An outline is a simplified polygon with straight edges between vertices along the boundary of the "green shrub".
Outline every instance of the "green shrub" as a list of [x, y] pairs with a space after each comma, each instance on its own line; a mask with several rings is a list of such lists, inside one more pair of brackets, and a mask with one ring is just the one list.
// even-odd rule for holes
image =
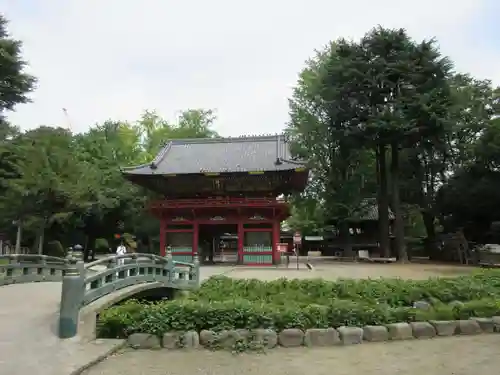
[[467, 301], [493, 297], [500, 297], [500, 273], [496, 271], [484, 271], [473, 275], [450, 278], [436, 278], [418, 281], [397, 279], [342, 280], [334, 281], [326, 281], [322, 279], [302, 280], [294, 280], [282, 279], [268, 282], [257, 280], [233, 279], [226, 277], [214, 277], [205, 282], [199, 290], [191, 294], [189, 298], [194, 301], [221, 302], [237, 299], [241, 299], [265, 304], [306, 306], [312, 304], [328, 305], [332, 299], [338, 299], [385, 304], [395, 307], [400, 306], [410, 306], [417, 300], [437, 300], [442, 302], [461, 301]]
[[107, 239], [103, 238], [97, 238], [94, 245], [95, 247], [95, 252], [98, 254], [104, 254], [109, 253], [109, 244]]
[[436, 320], [466, 319], [472, 316], [478, 317], [500, 315], [500, 301], [488, 299], [467, 302], [462, 306], [451, 306], [439, 304], [426, 311], [408, 307], [391, 307], [387, 305], [366, 303], [359, 301], [335, 300], [327, 305], [312, 305], [304, 307], [262, 304], [241, 300], [236, 300], [229, 302], [199, 302], [186, 300], [176, 301], [165, 301], [149, 304], [141, 304], [135, 301], [108, 309], [100, 317], [98, 325], [98, 336], [103, 337], [125, 337], [132, 332], [143, 332], [160, 336], [167, 331], [209, 330], [271, 328], [280, 331], [287, 328], [298, 328], [302, 329], [347, 326], [379, 325], [397, 322]]
[[97, 332], [100, 337], [113, 338], [120, 338], [125, 337], [134, 332], [134, 327], [138, 326], [138, 323], [145, 317], [144, 312], [148, 310], [148, 306], [135, 300], [129, 300], [120, 305], [117, 305], [101, 313], [97, 322]]
[[[334, 282], [322, 280], [290, 280], [284, 279], [268, 282], [257, 280], [240, 280], [223, 277], [213, 277], [203, 284], [199, 290], [182, 299], [150, 304], [141, 304], [136, 301], [113, 307], [101, 314], [98, 326], [99, 334], [103, 337], [124, 337], [133, 332], [145, 332], [158, 335], [168, 331], [240, 329], [269, 328], [280, 330], [287, 328], [310, 328], [375, 325], [396, 322], [463, 319], [500, 315], [500, 272], [488, 270], [456, 278], [437, 278], [420, 281], [393, 279], [361, 280], [339, 280]], [[421, 300], [426, 300], [432, 305], [428, 311], [413, 308], [412, 303]], [[452, 301], [463, 301], [464, 305], [448, 305]]]
[[67, 254], [67, 252], [59, 241], [55, 240], [53, 241], [49, 241], [45, 249], [45, 254], [50, 256], [64, 258]]

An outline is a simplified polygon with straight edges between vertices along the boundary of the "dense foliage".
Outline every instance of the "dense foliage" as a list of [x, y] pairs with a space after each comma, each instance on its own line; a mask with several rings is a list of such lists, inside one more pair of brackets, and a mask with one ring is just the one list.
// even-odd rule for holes
[[[488, 232], [492, 222], [499, 219], [495, 211], [487, 208], [488, 200], [496, 197], [493, 192], [497, 143], [500, 138], [496, 136], [498, 125], [499, 91], [490, 81], [477, 79], [465, 74], [454, 74], [452, 61], [441, 55], [434, 40], [415, 41], [403, 30], [377, 27], [357, 41], [335, 40], [314, 55], [300, 74], [290, 102], [290, 120], [287, 131], [292, 141], [294, 154], [308, 160], [315, 181], [306, 192], [295, 199], [300, 209], [291, 222], [293, 227], [320, 232], [326, 223], [338, 226], [345, 251], [350, 251], [350, 238], [346, 221], [359, 207], [365, 198], [377, 198], [379, 215], [379, 242], [382, 253], [388, 256], [388, 206], [392, 209], [396, 218], [393, 232], [398, 256], [406, 260], [406, 239], [424, 234], [428, 239], [427, 244], [432, 244], [440, 230], [454, 231], [462, 227], [470, 238], [474, 220], [481, 220], [482, 233]], [[473, 192], [465, 187], [479, 177], [481, 182], [480, 192]], [[473, 238], [481, 242], [485, 238]], [[460, 199], [461, 194], [469, 199]]]
[[[409, 281], [396, 279], [364, 280], [341, 280], [334, 282], [319, 280], [280, 280], [268, 282], [256, 280], [235, 280], [223, 277], [215, 277], [203, 284], [199, 291], [185, 298], [157, 303], [141, 303], [137, 301], [129, 301], [122, 305], [113, 307], [101, 314], [98, 326], [100, 335], [104, 337], [122, 337], [134, 332], [143, 332], [160, 335], [168, 331], [243, 329], [269, 328], [280, 330], [287, 328], [317, 328], [372, 325], [411, 321], [466, 319], [470, 317], [488, 317], [500, 314], [500, 274], [496, 270], [450, 279], [433, 279], [422, 281]], [[415, 301], [428, 301], [432, 307], [427, 310], [417, 309], [412, 306]]]

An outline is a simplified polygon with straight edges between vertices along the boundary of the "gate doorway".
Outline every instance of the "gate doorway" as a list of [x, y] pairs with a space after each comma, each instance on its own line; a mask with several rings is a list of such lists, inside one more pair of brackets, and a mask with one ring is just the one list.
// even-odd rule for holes
[[199, 224], [199, 238], [198, 242], [200, 258], [200, 262], [207, 264], [219, 264], [223, 263], [230, 264], [236, 264], [238, 261], [238, 245], [237, 224]]

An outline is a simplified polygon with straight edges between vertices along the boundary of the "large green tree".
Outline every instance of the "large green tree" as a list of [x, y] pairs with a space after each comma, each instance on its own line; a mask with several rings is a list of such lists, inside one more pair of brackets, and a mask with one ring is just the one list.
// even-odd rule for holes
[[88, 191], [82, 179], [87, 170], [73, 151], [73, 141], [72, 134], [66, 130], [60, 128], [40, 127], [20, 135], [11, 141], [7, 149], [12, 161], [12, 174], [3, 184], [5, 190], [0, 202], [4, 219], [15, 221], [27, 228], [37, 233], [38, 251], [42, 253], [45, 229], [55, 223], [66, 222], [75, 210], [88, 204], [89, 198]]
[[382, 249], [387, 254], [387, 238], [388, 210], [386, 206], [389, 190], [385, 190], [387, 174], [386, 153], [390, 147], [390, 193], [395, 219], [395, 243], [400, 261], [405, 261], [407, 257], [404, 240], [404, 226], [400, 200], [400, 154], [402, 148], [411, 148], [421, 140], [444, 137], [451, 103], [449, 84], [451, 65], [449, 60], [441, 56], [433, 40], [418, 43], [412, 40], [403, 29], [386, 29], [378, 27], [366, 34], [358, 44], [354, 43], [350, 47], [355, 50], [362, 49], [356, 55], [359, 59], [351, 64], [352, 68], [349, 74], [361, 101], [357, 104], [362, 108], [359, 126], [351, 127], [353, 136], [364, 138], [366, 146], [371, 143], [377, 152], [379, 184], [380, 241]]
[[[33, 90], [36, 82], [35, 78], [25, 71], [26, 66], [26, 62], [22, 59], [21, 52], [22, 45], [21, 41], [12, 38], [7, 29], [8, 23], [5, 17], [0, 14], [0, 187], [4, 188], [0, 194], [5, 194], [5, 189], [6, 179], [12, 175], [12, 155], [11, 150], [6, 150], [6, 143], [8, 139], [17, 133], [17, 129], [7, 122], [6, 117], [7, 112], [13, 110], [16, 105], [28, 102], [29, 100], [28, 94]], [[0, 215], [0, 224], [3, 218]]]
[[[498, 92], [489, 81], [476, 79], [464, 74], [457, 74], [449, 79], [452, 99], [452, 105], [449, 111], [449, 118], [443, 136], [437, 137], [422, 138], [411, 148], [403, 149], [402, 188], [404, 202], [415, 205], [420, 208], [427, 235], [428, 251], [432, 255], [435, 250], [432, 245], [436, 243], [436, 225], [439, 221], [439, 211], [436, 205], [436, 195], [442, 185], [447, 183], [449, 178], [459, 172], [462, 182], [464, 169], [474, 164], [478, 157], [490, 147], [495, 147], [492, 123], [492, 119], [498, 112]], [[489, 156], [484, 160], [491, 160]]]
[[28, 102], [29, 100], [27, 94], [34, 89], [35, 82], [35, 78], [29, 74], [25, 72], [26, 63], [21, 56], [21, 49], [22, 45], [21, 41], [15, 39], [10, 36], [7, 29], [7, 21], [0, 13], [0, 121], [4, 121], [5, 112], [13, 110], [15, 105]]
[[[348, 219], [359, 206], [364, 197], [370, 193], [373, 170], [368, 168], [372, 156], [370, 151], [360, 148], [357, 140], [351, 137], [347, 131], [351, 126], [356, 126], [359, 117], [356, 94], [352, 95], [352, 87], [344, 70], [355, 60], [354, 51], [348, 48], [349, 44], [342, 39], [330, 44], [306, 63], [290, 101], [290, 121], [287, 131], [292, 141], [292, 150], [294, 154], [308, 161], [314, 182], [306, 193], [315, 198], [317, 205], [322, 207], [323, 221], [333, 222], [339, 227], [346, 252], [350, 253], [351, 249]], [[304, 209], [303, 204], [296, 207]], [[307, 207], [311, 207], [310, 201]]]

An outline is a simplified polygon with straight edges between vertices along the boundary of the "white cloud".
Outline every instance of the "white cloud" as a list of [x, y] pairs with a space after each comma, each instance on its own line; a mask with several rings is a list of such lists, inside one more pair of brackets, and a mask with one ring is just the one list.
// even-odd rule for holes
[[200, 107], [218, 109], [217, 130], [225, 135], [279, 132], [288, 118], [287, 98], [305, 60], [330, 40], [340, 37], [358, 37], [377, 24], [389, 27], [405, 27], [417, 39], [437, 36], [443, 51], [455, 61], [458, 69], [500, 83], [500, 47], [495, 49], [486, 43], [476, 43], [474, 30], [492, 3], [485, 0], [432, 0], [411, 1], [381, 0], [377, 1], [297, 0], [251, 1], [207, 0], [59, 0], [22, 2], [17, 0], [0, 0], [0, 4], [11, 21], [10, 28], [14, 36], [24, 41], [24, 56], [30, 63], [30, 69], [39, 79], [39, 87], [33, 95], [34, 103], [20, 106], [10, 119], [25, 128], [45, 124], [65, 124], [61, 107], [67, 108], [75, 131], [81, 131], [93, 124], [110, 118], [136, 120], [144, 109], [155, 109], [165, 117], [173, 119], [179, 110]]

